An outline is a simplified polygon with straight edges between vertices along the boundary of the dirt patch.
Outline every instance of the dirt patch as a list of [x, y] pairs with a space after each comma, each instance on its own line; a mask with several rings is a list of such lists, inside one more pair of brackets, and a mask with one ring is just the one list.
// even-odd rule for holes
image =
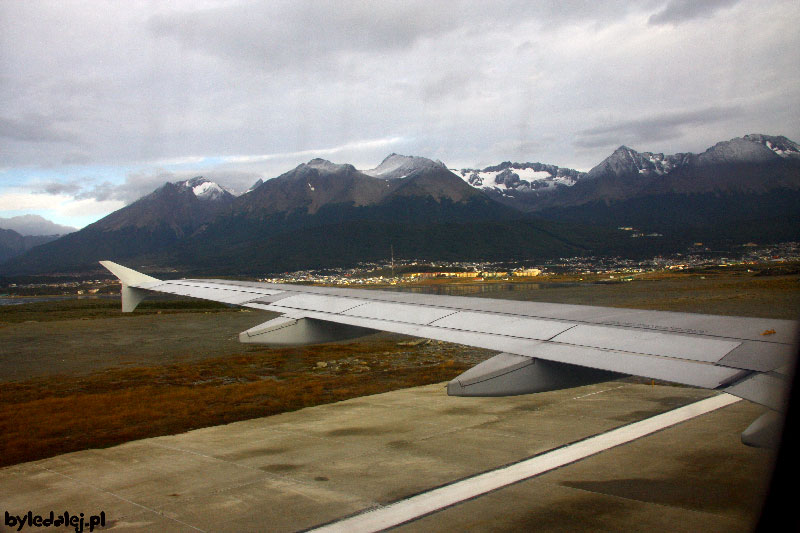
[[391, 433], [396, 431], [396, 428], [366, 427], [352, 427], [350, 428], [343, 428], [326, 432], [325, 435], [330, 437], [353, 436], [371, 436]]
[[216, 455], [215, 457], [223, 460], [232, 461], [236, 461], [284, 453], [289, 450], [286, 448], [275, 447], [273, 448], [262, 448], [247, 450], [235, 453], [220, 455]]
[[296, 470], [301, 467], [299, 465], [291, 464], [269, 464], [271, 465], [260, 466], [259, 469], [266, 472], [275, 473], [279, 473], [288, 472]]

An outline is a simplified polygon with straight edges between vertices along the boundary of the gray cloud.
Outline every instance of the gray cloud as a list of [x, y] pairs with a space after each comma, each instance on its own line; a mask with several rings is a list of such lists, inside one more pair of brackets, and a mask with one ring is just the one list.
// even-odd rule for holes
[[578, 131], [577, 138], [574, 142], [575, 146], [582, 148], [591, 148], [617, 146], [621, 144], [643, 144], [673, 139], [682, 135], [685, 127], [701, 124], [710, 124], [720, 121], [734, 119], [742, 115], [743, 110], [736, 107], [712, 107], [704, 109], [655, 115], [645, 118], [623, 121]]
[[[520, 20], [536, 20], [549, 29], [583, 20], [591, 20], [599, 24], [606, 24], [637, 8], [622, 0], [607, 1], [601, 6], [589, 0], [575, 0], [551, 3], [508, 0], [500, 4], [467, 0], [452, 0], [448, 2], [431, 2], [424, 0], [384, 0], [378, 4], [359, 1], [330, 2], [321, 0], [302, 2], [287, 1], [257, 2], [248, 1], [192, 12], [173, 12], [152, 16], [148, 28], [157, 36], [175, 39], [187, 46], [214, 55], [226, 56], [253, 62], [267, 70], [289, 66], [324, 65], [326, 60], [343, 52], [360, 52], [372, 55], [394, 50], [407, 51], [420, 40], [441, 38], [445, 34], [467, 33], [479, 37], [481, 32], [491, 31], [503, 26], [511, 27]], [[657, 0], [640, 3], [639, 8], [654, 4]]]
[[58, 182], [49, 182], [42, 185], [39, 192], [47, 194], [71, 196], [78, 200], [92, 199], [99, 202], [116, 200], [129, 204], [161, 187], [168, 182], [176, 182], [186, 180], [201, 175], [224, 186], [236, 194], [246, 191], [251, 185], [264, 176], [260, 173], [236, 171], [214, 170], [207, 172], [171, 172], [162, 170], [154, 172], [138, 172], [128, 174], [122, 183], [115, 183], [106, 180], [99, 182], [94, 182], [89, 179], [77, 180], [64, 183]]
[[62, 157], [61, 164], [66, 165], [83, 165], [87, 164], [91, 162], [91, 157], [86, 154], [77, 152], [69, 152]]
[[50, 181], [39, 184], [35, 189], [35, 193], [62, 196], [70, 196], [77, 200], [93, 199], [99, 202], [115, 200], [130, 203], [156, 189], [168, 181], [176, 181], [181, 178], [170, 172], [157, 172], [152, 174], [144, 173], [135, 173], [128, 175], [122, 183], [115, 183], [105, 180], [99, 182], [90, 178], [75, 179], [67, 181]]
[[179, 179], [175, 174], [165, 171], [158, 171], [153, 173], [141, 172], [128, 174], [123, 182], [118, 184], [107, 181], [95, 184], [79, 193], [76, 197], [80, 199], [94, 198], [99, 201], [118, 200], [128, 204], [152, 192], [167, 182], [173, 182]]
[[648, 22], [652, 25], [671, 24], [678, 24], [692, 19], [709, 17], [719, 10], [734, 5], [741, 0], [672, 0], [660, 11], [654, 14], [650, 17]]
[[[441, 159], [451, 166], [482, 166], [509, 159], [536, 161], [586, 169], [608, 155], [607, 148], [626, 143], [648, 151], [700, 151], [717, 141], [750, 132], [778, 133], [800, 139], [797, 102], [800, 97], [800, 5], [794, 0], [779, 0], [766, 4], [753, 0], [683, 3], [664, 0], [531, 2], [522, 0], [430, 2], [419, 0], [375, 2], [220, 2], [119, 3], [31, 2], [0, 2], [0, 92], [4, 121], [0, 123], [0, 188], [26, 184], [40, 191], [42, 181], [62, 183], [62, 195], [130, 202], [164, 183], [203, 174], [241, 192], [258, 178], [272, 178], [317, 155], [369, 169], [392, 151]], [[705, 16], [708, 24], [679, 24]]]
[[70, 140], [69, 136], [57, 130], [52, 121], [40, 116], [30, 116], [23, 120], [17, 120], [0, 117], [0, 136], [11, 140], [38, 143], [66, 142]]
[[220, 54], [256, 62], [266, 68], [323, 58], [347, 50], [381, 50], [406, 47], [424, 35], [441, 31], [445, 6], [430, 5], [424, 16], [420, 16], [420, 5], [409, 2], [384, 2], [379, 10], [366, 4], [345, 5], [328, 2], [285, 2], [247, 3], [190, 13], [177, 13], [154, 16], [149, 26], [155, 35], [174, 38], [187, 45], [214, 54]]
[[81, 191], [82, 186], [75, 182], [50, 182], [43, 184], [40, 192], [52, 195], [76, 195]]
[[90, 187], [82, 188], [74, 194], [76, 199], [94, 199], [98, 201], [121, 200], [128, 204], [137, 198], [132, 198], [130, 194], [125, 194], [131, 192], [128, 184], [118, 185], [105, 181], [98, 184], [94, 184]]

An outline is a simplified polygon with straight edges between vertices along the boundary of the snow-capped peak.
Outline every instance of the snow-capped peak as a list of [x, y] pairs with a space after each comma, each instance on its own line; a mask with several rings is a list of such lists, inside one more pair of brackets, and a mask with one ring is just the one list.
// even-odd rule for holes
[[233, 195], [230, 191], [216, 183], [202, 176], [198, 176], [182, 183], [184, 187], [191, 189], [197, 198], [203, 200], [216, 200], [226, 196], [227, 195]]
[[446, 169], [445, 165], [440, 161], [435, 161], [423, 157], [413, 156], [408, 156], [392, 153], [382, 161], [380, 165], [373, 169], [362, 170], [362, 173], [374, 177], [386, 179], [398, 179], [403, 178], [416, 171], [424, 169], [441, 168]]

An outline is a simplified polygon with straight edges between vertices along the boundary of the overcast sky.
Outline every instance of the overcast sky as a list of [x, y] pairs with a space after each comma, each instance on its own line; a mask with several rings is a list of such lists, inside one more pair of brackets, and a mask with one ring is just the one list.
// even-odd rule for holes
[[231, 1], [51, 2], [0, 0], [0, 217], [36, 213], [62, 224], [82, 227], [167, 182], [203, 174], [241, 193], [259, 178], [270, 179], [316, 156], [371, 169], [391, 152], [441, 159], [452, 168], [481, 167], [506, 160], [544, 162], [588, 171], [621, 144], [653, 152], [703, 151], [714, 143], [749, 133], [781, 134], [800, 142], [800, 2], [729, 0], [560, 1], [244, 2]]

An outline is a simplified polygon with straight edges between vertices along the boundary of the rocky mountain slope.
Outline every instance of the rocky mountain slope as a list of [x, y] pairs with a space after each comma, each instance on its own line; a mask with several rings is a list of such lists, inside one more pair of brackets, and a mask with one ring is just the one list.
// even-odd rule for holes
[[23, 235], [13, 230], [0, 228], [0, 263], [21, 255], [36, 246], [50, 242], [59, 238], [59, 235]]
[[492, 198], [522, 210], [534, 212], [554, 208], [580, 205], [598, 201], [608, 202], [665, 193], [687, 194], [713, 192], [740, 193], [763, 193], [777, 189], [800, 189], [800, 146], [786, 137], [753, 134], [718, 143], [701, 154], [685, 153], [666, 155], [662, 153], [640, 152], [626, 146], [620, 146], [611, 155], [587, 172], [583, 172], [540, 163], [504, 163], [481, 170], [465, 169], [457, 171], [467, 183], [489, 194]]
[[[700, 154], [665, 154], [636, 151], [623, 145], [587, 173], [540, 163], [505, 163], [480, 170], [466, 169], [451, 173], [442, 162], [391, 153], [377, 168], [360, 171], [353, 166], [316, 158], [272, 179], [258, 182], [239, 198], [204, 177], [167, 185], [73, 234], [36, 248], [2, 265], [5, 273], [27, 273], [92, 267], [98, 259], [145, 262], [222, 272], [270, 272], [314, 266], [331, 266], [384, 258], [390, 245], [399, 256], [456, 259], [549, 257], [600, 252], [626, 253], [680, 246], [693, 240], [742, 241], [792, 240], [800, 236], [800, 147], [785, 137], [751, 135], [719, 143]], [[619, 225], [664, 234], [659, 244], [633, 245], [629, 235], [616, 230]]]
[[[323, 249], [332, 262], [352, 261], [360, 257], [383, 257], [389, 244], [386, 235], [415, 235], [414, 240], [425, 243], [436, 225], [468, 222], [507, 220], [516, 216], [517, 212], [494, 202], [453, 174], [442, 164], [424, 158], [399, 156], [393, 153], [375, 173], [383, 177], [370, 176], [348, 164], [335, 164], [322, 159], [313, 159], [277, 177], [258, 184], [239, 197], [235, 197], [218, 185], [204, 178], [166, 184], [150, 194], [75, 233], [4, 265], [5, 272], [31, 272], [86, 268], [101, 258], [174, 261], [196, 265], [242, 264], [247, 268], [253, 265], [279, 269], [290, 263], [295, 266], [316, 253], [318, 264], [325, 261]], [[450, 229], [447, 237], [463, 244], [472, 237], [464, 231]], [[436, 244], [422, 246], [421, 252], [436, 255]], [[306, 242], [326, 235], [323, 241], [310, 250]]]
[[113, 257], [146, 257], [171, 248], [212, 220], [236, 198], [231, 193], [212, 181], [202, 177], [197, 177], [190, 180], [166, 184], [149, 194], [78, 231], [64, 236], [28, 252], [5, 263], [2, 268], [7, 271], [33, 272], [69, 270], [79, 265], [86, 267], [103, 256]]

